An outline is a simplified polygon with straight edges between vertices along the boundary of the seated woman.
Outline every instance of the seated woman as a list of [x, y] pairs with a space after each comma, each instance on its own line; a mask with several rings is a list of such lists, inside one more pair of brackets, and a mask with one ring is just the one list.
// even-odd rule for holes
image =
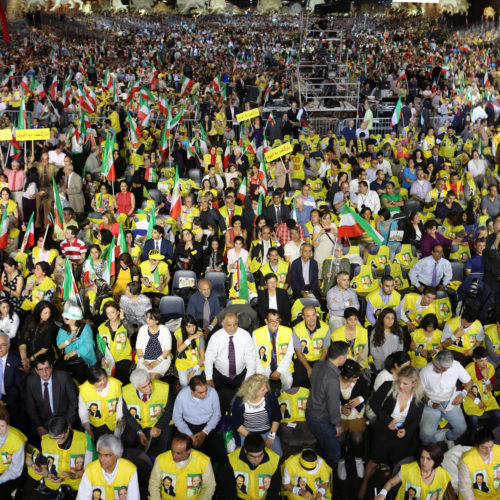
[[416, 369], [410, 366], [399, 370], [397, 379], [393, 382], [385, 382], [371, 397], [369, 403], [375, 416], [374, 431], [370, 451], [370, 457], [362, 484], [358, 494], [358, 498], [365, 498], [368, 483], [379, 463], [389, 467], [385, 470], [388, 476], [390, 469], [406, 457], [416, 453], [418, 430], [424, 406], [424, 392]]
[[59, 254], [58, 250], [50, 247], [52, 241], [52, 228], [49, 228], [48, 231], [41, 232], [36, 239], [36, 245], [31, 249], [31, 253], [28, 255], [26, 264], [29, 271], [32, 272], [38, 262], [44, 261], [48, 263], [50, 267], [49, 271], [51, 275], [54, 270], [56, 258]]
[[142, 291], [144, 294], [151, 298], [153, 305], [159, 304], [161, 297], [168, 294], [168, 286], [170, 279], [168, 266], [164, 261], [163, 263], [164, 257], [158, 250], [151, 250], [148, 254], [149, 259], [141, 263], [139, 267], [141, 273]]
[[5, 298], [0, 299], [0, 332], [6, 333], [11, 341], [11, 348], [14, 347], [13, 344], [16, 344], [16, 339], [19, 328], [20, 322], [19, 316], [11, 307], [8, 299], [4, 297]]
[[177, 345], [177, 354], [175, 364], [179, 377], [181, 387], [187, 386], [192, 376], [201, 373], [204, 364], [205, 350], [205, 340], [203, 336], [203, 332], [199, 329], [196, 319], [190, 315], [185, 315], [181, 322], [181, 326], [174, 333]]
[[201, 272], [202, 261], [203, 257], [203, 251], [202, 246], [199, 242], [195, 241], [193, 233], [190, 229], [182, 229], [181, 239], [175, 248], [174, 257], [174, 261], [176, 269], [187, 270], [191, 270], [198, 274]]
[[110, 192], [110, 185], [105, 182], [101, 184], [99, 192], [95, 194], [91, 201], [91, 207], [95, 212], [104, 213], [108, 211], [112, 211], [116, 209], [116, 204], [112, 194]]
[[4, 259], [3, 264], [3, 271], [1, 279], [2, 289], [13, 310], [18, 311], [20, 308], [24, 300], [23, 293], [24, 283], [24, 279], [19, 270], [17, 262], [10, 256]]
[[246, 246], [247, 238], [247, 230], [242, 228], [242, 224], [243, 220], [241, 216], [235, 215], [232, 219], [232, 227], [228, 228], [225, 234], [225, 255], [232, 248], [234, 248], [234, 241], [236, 237], [241, 236], [244, 241], [244, 247]]
[[102, 222], [99, 227], [99, 230], [106, 229], [110, 231], [113, 236], [117, 239], [119, 236], [120, 228], [120, 224], [116, 220], [114, 214], [110, 210], [103, 212], [102, 218]]
[[135, 243], [134, 235], [133, 235], [132, 231], [128, 230], [124, 232], [125, 236], [125, 239], [127, 243], [128, 252], [130, 255], [135, 266], [137, 266], [141, 255], [141, 250], [140, 246]]
[[411, 212], [408, 216], [404, 227], [404, 231], [402, 243], [414, 245], [416, 248], [420, 248], [420, 241], [424, 233], [424, 226], [422, 223], [418, 212]]
[[390, 210], [386, 208], [383, 208], [379, 211], [377, 220], [375, 224], [375, 228], [379, 231], [381, 235], [384, 239], [384, 244], [389, 246], [389, 254], [390, 262], [394, 261], [396, 255], [400, 249], [401, 243], [397, 241], [391, 241], [390, 236], [392, 231], [396, 231], [398, 228], [397, 222], [393, 219]]
[[265, 439], [266, 447], [270, 448], [281, 457], [282, 455], [281, 443], [277, 433], [281, 419], [281, 414], [279, 404], [275, 395], [270, 392], [269, 381], [267, 377], [261, 374], [254, 374], [243, 382], [234, 399], [231, 410], [231, 424], [234, 432], [239, 434], [242, 447], [245, 439], [249, 434], [258, 433]]
[[3, 217], [3, 213], [6, 212], [6, 216], [8, 221], [9, 228], [12, 227], [17, 227], [19, 223], [19, 211], [18, 204], [11, 197], [11, 190], [8, 188], [2, 188], [0, 192], [0, 213]]
[[84, 261], [83, 266], [82, 273], [83, 277], [82, 281], [83, 287], [85, 290], [89, 288], [94, 284], [96, 279], [102, 279], [106, 267], [106, 263], [101, 257], [102, 253], [100, 247], [97, 245], [93, 245], [89, 247], [89, 257]]
[[128, 190], [128, 184], [124, 181], [120, 181], [120, 191], [115, 195], [116, 213], [120, 214], [124, 214], [128, 217], [133, 217], [135, 212], [136, 207], [135, 202], [135, 197], [133, 193]]
[[141, 283], [138, 281], [130, 281], [127, 286], [124, 293], [120, 299], [120, 306], [124, 313], [124, 315], [128, 322], [133, 325], [133, 326], [137, 332], [138, 328], [146, 323], [146, 313], [152, 308], [151, 299], [145, 295], [141, 293]]
[[239, 259], [242, 258], [246, 270], [248, 273], [248, 265], [249, 255], [248, 251], [244, 249], [244, 240], [242, 236], [237, 236], [234, 240], [234, 247], [229, 250], [227, 254], [228, 264], [228, 271], [232, 273], [236, 273], [239, 267]]
[[411, 332], [411, 338], [409, 354], [411, 359], [411, 364], [418, 369], [422, 368], [432, 361], [437, 352], [444, 348], [441, 342], [442, 332], [438, 327], [438, 321], [436, 315], [431, 313], [425, 315], [419, 325], [419, 328]]
[[[132, 349], [129, 338], [134, 332], [134, 328], [124, 317], [124, 313], [117, 303], [109, 301], [104, 306], [104, 312], [107, 318], [98, 328], [98, 334], [105, 343], [110, 352], [114, 362], [114, 371], [113, 376], [119, 380], [124, 384], [128, 383], [128, 378], [132, 362]], [[106, 359], [101, 349], [103, 356], [101, 360], [101, 364], [108, 374], [111, 374], [112, 366]]]
[[437, 220], [431, 219], [424, 224], [425, 234], [422, 235], [420, 243], [421, 244], [422, 258], [425, 257], [430, 256], [432, 247], [435, 244], [440, 244], [449, 252], [452, 245], [457, 245], [461, 242], [451, 239], [447, 238], [437, 231], [438, 225]]
[[54, 281], [49, 277], [50, 267], [47, 262], [39, 262], [35, 267], [33, 274], [27, 278], [25, 287], [23, 292], [24, 300], [21, 306], [21, 310], [28, 311], [34, 310], [35, 305], [44, 300], [51, 302], [56, 288]]
[[364, 368], [367, 368], [368, 364], [368, 355], [369, 351], [367, 330], [359, 324], [359, 311], [353, 307], [347, 307], [344, 311], [344, 319], [346, 320], [346, 324], [335, 330], [331, 335], [331, 340], [347, 342], [349, 345], [349, 359], [355, 360], [358, 363]]
[[370, 338], [370, 351], [377, 371], [381, 370], [384, 366], [384, 362], [388, 355], [393, 352], [403, 350], [403, 332], [397, 320], [395, 311], [391, 308], [385, 308], [380, 312]]
[[171, 363], [172, 336], [167, 326], [160, 324], [162, 320], [162, 313], [157, 309], [151, 309], [146, 314], [146, 324], [141, 327], [138, 332], [136, 344], [137, 364], [136, 368], [141, 368], [147, 370], [152, 379], [158, 379], [165, 375], [169, 368]]
[[410, 366], [411, 362], [409, 354], [405, 351], [397, 351], [387, 356], [384, 365], [384, 369], [380, 371], [375, 379], [373, 389], [375, 391], [385, 382], [390, 381], [394, 381], [397, 377], [398, 374], [401, 369], [407, 366]]
[[402, 465], [399, 473], [384, 484], [383, 488], [379, 494], [373, 500], [384, 500], [390, 490], [400, 484], [401, 485], [396, 496], [396, 500], [411, 499], [422, 498], [420, 499], [439, 500], [445, 498], [455, 498], [455, 493], [451, 483], [451, 478], [449, 473], [441, 466], [444, 456], [441, 447], [436, 443], [429, 443], [421, 448], [418, 460]]
[[366, 403], [371, 395], [371, 392], [366, 381], [361, 375], [361, 366], [352, 359], [348, 359], [342, 367], [339, 379], [340, 383], [341, 420], [342, 430], [339, 440], [342, 451], [342, 458], [338, 464], [338, 475], [341, 480], [345, 480], [347, 476], [345, 465], [345, 460], [347, 457], [348, 449], [350, 457], [354, 456], [357, 474], [358, 478], [362, 479], [364, 475], [363, 450], [364, 450], [363, 443], [364, 433], [366, 429], [366, 422], [364, 415]]
[[116, 269], [115, 281], [113, 285], [113, 293], [117, 301], [119, 301], [127, 286], [131, 281], [135, 281], [139, 282], [140, 276], [139, 270], [133, 262], [132, 257], [127, 253], [122, 253], [118, 259], [118, 265]]
[[286, 326], [290, 326], [291, 318], [291, 310], [289, 296], [286, 290], [278, 287], [278, 279], [275, 273], [270, 273], [263, 277], [266, 286], [264, 290], [258, 292], [258, 299], [257, 310], [260, 319], [261, 325], [264, 325], [269, 310], [279, 310], [282, 324]]
[[95, 354], [95, 344], [93, 338], [92, 330], [89, 325], [83, 322], [83, 314], [80, 308], [76, 306], [71, 306], [62, 314], [64, 326], [59, 329], [56, 340], [56, 343], [59, 349], [63, 354], [63, 358], [58, 360], [59, 368], [69, 372], [81, 385], [87, 378], [87, 374], [88, 368], [96, 364], [97, 360]]

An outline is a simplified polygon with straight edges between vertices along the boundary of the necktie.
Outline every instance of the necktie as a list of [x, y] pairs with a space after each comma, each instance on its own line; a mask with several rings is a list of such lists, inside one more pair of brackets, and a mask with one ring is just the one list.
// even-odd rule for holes
[[203, 327], [205, 328], [209, 326], [210, 322], [210, 308], [209, 303], [207, 298], [206, 297], [204, 301], [203, 312]]
[[232, 226], [233, 211], [231, 208], [229, 211], [229, 226]]
[[434, 288], [437, 284], [437, 262], [435, 262], [432, 277], [432, 282], [431, 284]]
[[3, 361], [0, 357], [0, 398], [1, 400], [3, 396], [2, 392], [3, 378]]
[[143, 393], [142, 397], [142, 401], [145, 402], [149, 401], [148, 400], [148, 395]]
[[277, 370], [277, 357], [276, 340], [276, 336], [277, 332], [270, 332], [271, 334], [272, 349], [271, 363], [270, 365], [271, 373]]
[[281, 217], [280, 210], [280, 206], [277, 206], [276, 209], [276, 220], [277, 224], [281, 224]]
[[157, 241], [155, 241], [155, 249], [158, 250], [159, 250], [159, 242]]
[[232, 336], [231, 334], [229, 337], [228, 353], [229, 369], [229, 377], [233, 380], [236, 376], [236, 368], [235, 349]]
[[52, 408], [51, 408], [49, 392], [48, 387], [48, 382], [44, 382], [43, 404], [45, 416], [47, 420], [48, 419], [52, 417]]

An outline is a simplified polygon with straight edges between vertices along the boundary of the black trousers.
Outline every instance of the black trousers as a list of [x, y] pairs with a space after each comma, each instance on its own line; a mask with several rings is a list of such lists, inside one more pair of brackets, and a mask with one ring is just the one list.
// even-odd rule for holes
[[91, 429], [94, 436], [94, 442], [96, 443], [99, 438], [103, 435], [108, 434], [114, 434], [114, 431], [111, 431], [107, 425], [103, 425], [98, 427], [95, 427], [91, 425]]
[[[217, 434], [215, 430], [212, 430], [207, 436], [199, 449], [201, 451], [211, 458], [212, 462], [223, 465], [227, 459], [225, 445], [221, 437]], [[205, 428], [206, 424], [193, 424], [186, 422], [192, 434], [196, 434]]]
[[22, 475], [17, 478], [12, 480], [7, 481], [4, 483], [0, 484], [0, 498], [4, 499], [8, 499], [14, 490], [19, 489], [23, 482], [23, 477]]
[[[293, 384], [294, 387], [301, 387], [310, 388], [310, 381], [308, 377], [307, 372], [305, 368], [296, 357], [294, 361], [294, 365]], [[317, 362], [318, 361], [308, 361], [308, 362], [312, 369]]]
[[131, 365], [131, 361], [125, 359], [115, 363], [115, 369], [113, 377], [117, 379], [125, 386], [129, 381], [129, 377]]
[[246, 368], [238, 375], [233, 379], [222, 375], [214, 366], [213, 371], [213, 380], [215, 387], [219, 394], [221, 413], [223, 415], [227, 414], [230, 410], [231, 402], [236, 392], [246, 377]]
[[[170, 448], [172, 437], [172, 429], [169, 425], [166, 429], [162, 429], [161, 434], [157, 437], [152, 439], [147, 453], [156, 456], [166, 451]], [[128, 426], [126, 426], [121, 438], [122, 441], [125, 448], [137, 448], [142, 449], [137, 432]], [[151, 428], [143, 428], [142, 430], [148, 439], [149, 439]]]

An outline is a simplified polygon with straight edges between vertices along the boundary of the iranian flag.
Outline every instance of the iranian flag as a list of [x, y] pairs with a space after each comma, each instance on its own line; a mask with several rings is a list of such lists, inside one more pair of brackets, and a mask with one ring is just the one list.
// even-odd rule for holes
[[460, 47], [460, 49], [461, 51], [469, 53], [472, 53], [472, 50], [468, 44], [465, 44]]
[[180, 111], [174, 117], [169, 120], [169, 125], [170, 129], [172, 129], [180, 122], [182, 122], [182, 120], [184, 112], [185, 105], [183, 102], [183, 104]]
[[183, 76], [181, 87], [181, 93], [180, 91], [181, 96], [185, 94], [185, 93], [189, 91], [190, 92], [193, 86], [194, 81], [185, 76]]
[[228, 169], [229, 162], [231, 151], [230, 141], [228, 140], [226, 144], [226, 146], [223, 158], [223, 169], [226, 170]]
[[80, 107], [88, 113], [91, 114], [95, 113], [94, 108], [95, 103], [92, 102], [85, 88], [82, 88], [80, 84], [78, 83], [77, 82], [78, 91], [78, 95]]
[[268, 189], [267, 182], [267, 172], [265, 164], [264, 157], [261, 160], [260, 165], [259, 172], [262, 172], [263, 176], [263, 184], [262, 189], [264, 190], [264, 194], [267, 196]]
[[178, 171], [178, 167], [176, 165], [174, 181], [174, 185], [172, 195], [170, 210], [170, 215], [175, 221], [180, 216], [181, 210], [181, 202], [180, 187]]
[[26, 227], [26, 231], [21, 245], [21, 252], [25, 252], [28, 248], [30, 248], [34, 246], [34, 212], [33, 212], [30, 217], [29, 221]]
[[268, 118], [267, 124], [271, 125], [269, 126], [273, 128], [276, 123], [272, 110]]
[[24, 91], [22, 95], [21, 104], [19, 110], [17, 126], [18, 131], [19, 130], [28, 129], [29, 127], [28, 119], [26, 109], [25, 98]]
[[53, 188], [53, 192], [55, 203], [54, 207], [55, 223], [62, 231], [64, 223], [63, 214], [63, 209], [56, 183], [55, 182], [55, 176], [52, 180]]
[[165, 96], [163, 96], [160, 98], [159, 105], [159, 111], [165, 116], [169, 117], [170, 115], [170, 109], [168, 103], [168, 102]]
[[133, 118], [127, 110], [127, 119], [129, 127], [131, 138], [131, 142], [134, 147], [138, 147], [140, 142], [141, 136], [141, 131], [139, 126], [138, 126]]
[[140, 90], [140, 82], [136, 82], [131, 89], [129, 93], [125, 102], [125, 106], [127, 106], [133, 98], [136, 93]]
[[21, 81], [20, 86], [23, 88], [25, 92], [28, 92], [30, 87], [29, 78], [27, 75], [24, 75]]
[[257, 211], [257, 216], [259, 216], [263, 214], [263, 198], [262, 193], [259, 193]]
[[162, 132], [162, 134], [160, 140], [160, 151], [161, 157], [163, 162], [165, 162], [168, 156], [169, 148], [168, 143], [169, 141], [167, 137], [167, 130], [169, 133], [169, 129], [167, 124], [166, 124]]
[[148, 104], [148, 101], [143, 100], [141, 95], [140, 105], [139, 110], [137, 116], [138, 122], [140, 123], [141, 127], [147, 127], [149, 123], [151, 116], [151, 110]]
[[390, 126], [392, 127], [398, 124], [400, 120], [402, 113], [402, 103], [401, 98], [400, 96], [397, 103], [392, 116]]
[[0, 223], [0, 249], [3, 250], [7, 247], [8, 241], [8, 234], [9, 232], [8, 227], [7, 210], [4, 209]]
[[245, 176], [241, 184], [238, 189], [237, 196], [242, 202], [243, 203], [244, 203], [247, 193], [247, 180]]
[[71, 266], [71, 264], [67, 258], [65, 260], [65, 264], [64, 279], [62, 291], [62, 299], [72, 301], [75, 305], [77, 302], [77, 297], [79, 293], [78, 287], [74, 278]]
[[490, 80], [489, 79], [488, 71], [486, 69], [484, 79], [484, 87], [490, 86], [491, 84]]
[[8, 72], [4, 74], [4, 76], [2, 80], [2, 86], [7, 86], [10, 80], [11, 82], [14, 78], [15, 66], [11, 66], [11, 67]]
[[111, 74], [109, 71], [109, 69], [106, 69], [106, 70], [103, 83], [102, 88], [103, 91], [107, 91], [111, 89], [113, 84], [113, 79]]
[[157, 182], [157, 171], [155, 167], [151, 166], [146, 168], [145, 177], [146, 182], [155, 183]]
[[105, 261], [105, 269], [103, 275], [103, 279], [110, 283], [111, 277], [115, 275], [115, 238], [114, 235], [112, 241], [104, 251], [101, 258]]
[[243, 260], [240, 256], [239, 263], [237, 271], [237, 297], [242, 300], [249, 301], [249, 292], [246, 272]]
[[292, 203], [292, 212], [291, 210], [290, 218], [294, 219], [297, 223], [298, 222], [297, 213], [295, 203], [295, 198], [293, 198]]
[[152, 238], [152, 234], [153, 228], [156, 224], [155, 215], [155, 210], [153, 206], [153, 209], [151, 211], [148, 224], [148, 227], [145, 240], [146, 239], [147, 240]]
[[251, 154], [256, 155], [257, 148], [256, 143], [255, 137], [249, 144], [247, 149]]
[[56, 73], [52, 81], [49, 92], [52, 99], [53, 100], [57, 99], [56, 98], [57, 86], [57, 73]]
[[445, 75], [450, 71], [450, 67], [449, 65], [445, 65], [441, 67], [441, 74]]
[[370, 238], [377, 244], [382, 245], [384, 241], [384, 239], [379, 232], [374, 229], [370, 224], [353, 210], [345, 204], [344, 205], [337, 233], [337, 237], [355, 238], [367, 233]]
[[10, 154], [10, 157], [15, 160], [19, 159], [21, 155], [21, 147], [16, 137], [16, 128], [15, 125], [12, 129], [12, 139], [10, 139], [10, 143], [12, 146], [12, 150]]
[[128, 253], [128, 247], [125, 236], [122, 224], [120, 222], [120, 228], [117, 245], [116, 246], [116, 257], [118, 257], [124, 253]]
[[156, 97], [153, 95], [151, 91], [144, 87], [142, 87], [140, 93], [140, 98], [144, 101], [146, 101], [152, 103], [156, 101]]
[[62, 93], [63, 103], [63, 107], [68, 107], [70, 103], [71, 95], [71, 87], [72, 71], [70, 71], [70, 73], [64, 83]]
[[214, 88], [217, 91], [215, 92], [219, 92], [221, 90], [223, 83], [219, 76], [217, 75], [210, 83]]
[[151, 90], [155, 90], [156, 89], [158, 73], [159, 73], [153, 65], [152, 71], [150, 75], [150, 86]]
[[398, 86], [399, 86], [402, 81], [407, 78], [405, 70], [403, 69], [399, 75], [397, 80], [396, 81], [395, 85]]
[[271, 79], [267, 88], [263, 96], [263, 99], [264, 105], [266, 104], [269, 96], [269, 94], [273, 84], [273, 79]]
[[105, 176], [108, 180], [112, 181], [112, 182], [116, 180], [116, 175], [113, 154], [114, 147], [115, 141], [115, 132], [113, 136], [111, 141], [109, 131], [106, 136], [105, 148], [103, 153], [102, 160], [101, 174]]

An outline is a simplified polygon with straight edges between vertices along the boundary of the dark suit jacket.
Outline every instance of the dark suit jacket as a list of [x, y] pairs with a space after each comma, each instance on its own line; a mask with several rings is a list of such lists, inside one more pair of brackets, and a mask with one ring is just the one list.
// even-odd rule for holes
[[230, 106], [227, 106], [225, 110], [226, 120], [228, 125], [231, 126], [235, 125], [239, 125], [236, 119], [236, 115], [240, 112], [238, 107], [235, 106], [233, 107], [234, 111], [234, 124], [233, 121], [233, 117], [231, 111]]
[[242, 225], [244, 229], [246, 229], [249, 236], [248, 238], [251, 239], [252, 233], [253, 235], [254, 223], [257, 217], [253, 209], [249, 208], [250, 209], [244, 209], [242, 213], [242, 218], [243, 220]]
[[[274, 204], [267, 207], [264, 214], [269, 224], [273, 227], [277, 224], [276, 214], [276, 210]], [[289, 217], [290, 211], [289, 207], [282, 203], [281, 204], [281, 223], [286, 221]]]
[[[281, 288], [277, 288], [276, 291], [277, 305], [280, 315], [282, 324], [286, 326], [290, 326], [291, 316], [291, 310], [289, 297], [287, 292]], [[264, 325], [266, 316], [269, 309], [269, 295], [267, 289], [259, 292], [258, 297], [257, 310], [261, 324]]]
[[437, 159], [436, 161], [432, 155], [427, 161], [427, 165], [428, 163], [432, 163], [435, 169], [435, 171], [438, 171], [442, 169], [444, 164], [444, 157], [440, 156], [437, 157]]
[[[302, 270], [302, 258], [300, 257], [293, 261], [290, 268], [291, 276], [291, 286], [293, 291], [297, 293], [305, 289], [306, 286], [304, 280]], [[310, 259], [309, 271], [310, 289], [313, 291], [319, 291], [318, 280], [318, 265], [316, 260]]]
[[482, 255], [482, 260], [484, 268], [484, 275], [485, 281], [489, 282], [491, 286], [495, 284], [498, 286], [498, 280], [500, 276], [500, 244], [496, 250], [491, 248], [494, 242], [496, 237], [495, 232], [487, 237], [486, 242], [486, 247]]
[[[172, 260], [174, 253], [173, 247], [171, 242], [162, 238], [160, 241], [160, 253], [167, 259]], [[155, 241], [151, 238], [146, 241], [143, 248], [142, 256], [142, 260], [144, 261], [149, 259], [148, 253], [155, 248]]]
[[[53, 370], [52, 377], [52, 392], [53, 414], [64, 415], [66, 416], [70, 424], [74, 427], [77, 420], [78, 410], [78, 391], [70, 375], [66, 371]], [[35, 429], [40, 426], [46, 427], [47, 423], [44, 418], [42, 384], [39, 375], [30, 375], [27, 379], [26, 385], [25, 398], [26, 410], [29, 416], [32, 426]]]
[[26, 374], [22, 368], [21, 359], [17, 353], [9, 351], [6, 361], [6, 364], [3, 377], [5, 390], [5, 394], [2, 398], [6, 405], [8, 410], [10, 413], [12, 423], [17, 421], [13, 419], [23, 413], [24, 390], [26, 379]]

